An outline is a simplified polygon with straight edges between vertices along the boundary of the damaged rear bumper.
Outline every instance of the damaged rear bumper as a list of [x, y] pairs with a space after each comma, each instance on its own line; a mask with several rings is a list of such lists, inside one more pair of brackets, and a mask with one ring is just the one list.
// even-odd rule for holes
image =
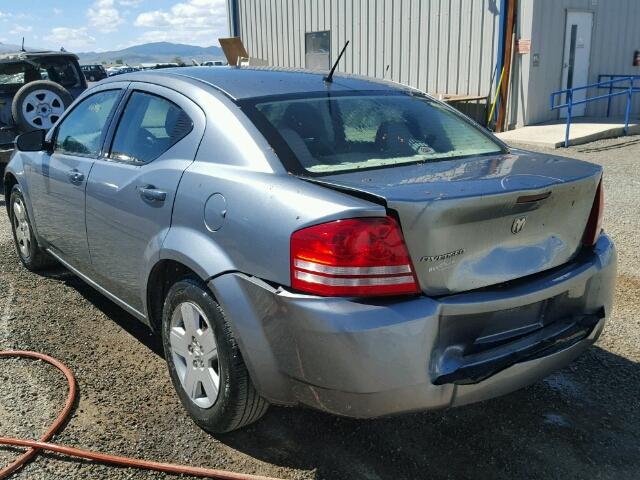
[[603, 233], [593, 251], [583, 253], [567, 265], [501, 286], [439, 298], [419, 297], [403, 299], [363, 300], [306, 296], [275, 288], [257, 279], [234, 273], [214, 278], [209, 284], [231, 321], [254, 383], [261, 394], [273, 403], [293, 405], [299, 403], [336, 414], [355, 417], [370, 417], [466, 404], [498, 396], [528, 385], [565, 366], [596, 341], [611, 310], [616, 270], [616, 251], [610, 239]]

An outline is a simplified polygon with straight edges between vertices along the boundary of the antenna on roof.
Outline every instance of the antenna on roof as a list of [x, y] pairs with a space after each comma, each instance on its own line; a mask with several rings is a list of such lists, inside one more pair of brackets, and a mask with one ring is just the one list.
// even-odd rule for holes
[[24, 37], [23, 35], [22, 40], [21, 51], [24, 52], [26, 51], [24, 45]]
[[344, 46], [337, 58], [330, 71], [328, 75], [322, 79], [326, 82], [331, 83], [332, 81], [333, 76], [338, 64], [342, 57], [346, 49], [349, 44], [349, 41], [347, 41]]

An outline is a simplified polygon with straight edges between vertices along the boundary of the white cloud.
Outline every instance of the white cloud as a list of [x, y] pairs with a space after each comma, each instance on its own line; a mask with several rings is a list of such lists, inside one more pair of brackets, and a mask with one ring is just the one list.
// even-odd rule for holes
[[63, 10], [59, 8], [55, 8], [54, 6], [53, 11], [54, 15], [61, 15], [63, 12]]
[[14, 35], [18, 35], [31, 32], [33, 30], [33, 26], [25, 26], [15, 25], [13, 29], [9, 31], [9, 34]]
[[216, 44], [218, 38], [222, 35], [217, 30], [200, 30], [194, 31], [172, 30], [151, 30], [144, 33], [138, 37], [134, 44], [144, 43], [163, 42], [181, 43], [193, 45], [208, 46]]
[[123, 6], [128, 7], [136, 7], [143, 3], [145, 1], [143, 0], [118, 0], [118, 3]]
[[118, 26], [124, 22], [115, 4], [115, 0], [96, 0], [87, 11], [87, 15], [90, 25], [103, 33], [107, 33], [116, 31]]
[[161, 41], [168, 41], [204, 45], [214, 45], [219, 37], [228, 35], [226, 11], [226, 0], [188, 0], [190, 1], [175, 4], [168, 10], [157, 10], [144, 12], [138, 15], [134, 23], [136, 26], [152, 29], [140, 35], [140, 41], [144, 42]]
[[87, 51], [95, 42], [95, 38], [89, 34], [86, 27], [78, 28], [78, 29], [63, 27], [52, 28], [50, 33], [43, 38], [52, 44], [55, 49], [62, 47], [69, 51]]

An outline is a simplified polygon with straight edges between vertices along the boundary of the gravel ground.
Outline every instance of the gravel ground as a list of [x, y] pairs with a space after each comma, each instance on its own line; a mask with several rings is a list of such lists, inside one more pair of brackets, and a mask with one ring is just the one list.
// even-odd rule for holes
[[[160, 345], [141, 324], [69, 273], [57, 270], [40, 276], [26, 272], [19, 264], [10, 241], [9, 224], [4, 213], [0, 211], [0, 349], [19, 348], [40, 351], [55, 356], [70, 366], [78, 379], [80, 399], [67, 426], [54, 440], [60, 443], [126, 455], [288, 478], [347, 479], [458, 478], [639, 478], [640, 462], [640, 330], [637, 314], [640, 297], [640, 136], [554, 151], [605, 165], [606, 217], [605, 226], [618, 245], [620, 262], [616, 304], [613, 315], [597, 345], [567, 368], [530, 387], [495, 400], [456, 409], [368, 421], [349, 420], [303, 409], [272, 408], [261, 422], [241, 431], [214, 438], [196, 427], [181, 408], [168, 379]], [[54, 417], [66, 394], [63, 378], [43, 363], [2, 359], [0, 370], [0, 434], [36, 437]], [[42, 455], [12, 478], [27, 479], [107, 478], [112, 479], [173, 477], [68, 460], [52, 455]], [[0, 465], [9, 461], [16, 452], [0, 448]]]

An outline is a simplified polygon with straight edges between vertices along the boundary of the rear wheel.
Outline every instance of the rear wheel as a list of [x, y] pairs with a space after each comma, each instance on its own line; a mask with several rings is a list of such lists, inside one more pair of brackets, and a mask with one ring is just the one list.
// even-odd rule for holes
[[19, 257], [24, 266], [30, 270], [35, 271], [41, 270], [55, 265], [55, 260], [39, 247], [31, 225], [23, 194], [18, 184], [15, 184], [10, 193], [10, 218], [14, 240]]
[[224, 313], [206, 286], [199, 279], [188, 278], [175, 283], [168, 293], [164, 304], [162, 332], [165, 355], [173, 384], [183, 405], [197, 424], [211, 433], [223, 433], [243, 427], [261, 418], [268, 408], [268, 403], [256, 392]]

